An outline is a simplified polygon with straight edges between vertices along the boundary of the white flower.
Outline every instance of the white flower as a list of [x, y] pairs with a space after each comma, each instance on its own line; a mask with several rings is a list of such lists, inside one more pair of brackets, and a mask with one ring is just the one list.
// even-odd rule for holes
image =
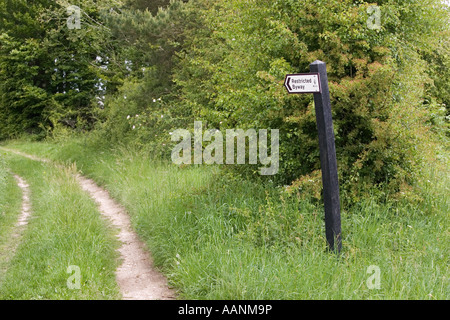
[[161, 101], [161, 98], [158, 98], [158, 101]]
[[163, 115], [161, 115], [161, 118], [163, 118]]
[[127, 119], [130, 119], [130, 115], [129, 116], [128, 114]]
[[174, 133], [170, 132], [169, 131], [169, 135], [172, 135]]
[[156, 99], [153, 99], [153, 102], [156, 102]]
[[135, 129], [135, 125], [133, 125], [132, 129], [134, 130]]
[[139, 117], [139, 115], [137, 113], [135, 117]]

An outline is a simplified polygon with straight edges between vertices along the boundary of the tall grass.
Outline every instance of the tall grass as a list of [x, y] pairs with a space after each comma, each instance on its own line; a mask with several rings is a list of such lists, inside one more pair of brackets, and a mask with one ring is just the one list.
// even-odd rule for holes
[[[75, 162], [87, 174], [106, 186], [115, 197], [126, 206], [131, 215], [134, 227], [150, 247], [157, 264], [168, 276], [171, 283], [179, 288], [182, 297], [189, 299], [446, 299], [450, 298], [448, 254], [449, 233], [447, 189], [449, 180], [428, 184], [430, 198], [414, 206], [404, 201], [388, 201], [382, 204], [369, 197], [351, 209], [342, 211], [343, 248], [341, 255], [328, 253], [324, 233], [323, 208], [269, 184], [263, 185], [222, 172], [215, 167], [204, 166], [178, 167], [168, 163], [153, 161], [150, 157], [121, 148], [113, 151], [101, 150], [69, 140], [65, 145], [43, 144], [16, 144], [17, 148], [64, 161]], [[374, 289], [370, 284], [370, 266], [377, 266], [380, 271], [380, 289]]]
[[[8, 266], [3, 280], [0, 284], [0, 299], [117, 299], [119, 295], [114, 272], [117, 265], [117, 242], [113, 232], [101, 218], [93, 201], [79, 187], [73, 176], [74, 168], [64, 170], [17, 156], [10, 155], [9, 164], [13, 171], [22, 176], [29, 182], [31, 190], [32, 217], [17, 249]], [[74, 269], [69, 269], [71, 265], [79, 268], [79, 288]]]
[[14, 233], [14, 226], [20, 212], [21, 204], [21, 193], [12, 176], [8, 171], [7, 163], [4, 154], [0, 152], [0, 282], [1, 282], [6, 270], [8, 261], [12, 256], [12, 249], [16, 243], [16, 239], [12, 239], [11, 235]]

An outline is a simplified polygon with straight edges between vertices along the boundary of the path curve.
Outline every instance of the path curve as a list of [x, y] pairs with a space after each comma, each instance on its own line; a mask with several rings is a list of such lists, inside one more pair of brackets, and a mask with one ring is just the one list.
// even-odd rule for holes
[[118, 237], [122, 244], [119, 250], [121, 255], [122, 263], [116, 272], [116, 279], [122, 293], [124, 299], [141, 300], [167, 300], [174, 299], [175, 295], [173, 291], [169, 289], [166, 278], [154, 268], [150, 255], [148, 254], [144, 244], [132, 229], [130, 219], [124, 208], [113, 199], [110, 196], [107, 191], [96, 185], [93, 180], [77, 175], [77, 179], [83, 190], [87, 191], [98, 204], [100, 212], [110, 220], [113, 226], [119, 228], [119, 233]]
[[[100, 213], [110, 221], [114, 227], [118, 229], [118, 238], [121, 243], [121, 247], [118, 250], [120, 254], [121, 264], [116, 271], [116, 280], [124, 300], [171, 300], [176, 298], [175, 291], [168, 287], [167, 279], [158, 271], [154, 268], [151, 256], [143, 243], [132, 229], [130, 219], [124, 207], [112, 198], [106, 190], [100, 187], [92, 180], [77, 174], [76, 178], [82, 189], [86, 191], [97, 204], [99, 208]], [[49, 162], [49, 160], [41, 158], [15, 150], [6, 148], [1, 148], [5, 150], [36, 161]], [[22, 185], [27, 187], [26, 182], [20, 181]]]

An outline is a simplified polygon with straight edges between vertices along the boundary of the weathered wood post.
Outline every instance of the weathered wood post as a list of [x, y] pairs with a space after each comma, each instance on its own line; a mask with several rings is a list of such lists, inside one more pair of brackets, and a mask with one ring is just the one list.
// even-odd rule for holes
[[330, 250], [340, 252], [342, 246], [341, 241], [341, 228], [339, 187], [335, 144], [335, 138], [333, 129], [331, 107], [326, 66], [324, 62], [318, 60], [310, 64], [310, 69], [311, 73], [301, 74], [290, 74], [286, 75], [284, 84], [288, 92], [292, 94], [313, 93], [314, 97], [316, 117], [319, 140], [320, 157], [322, 176], [324, 201], [326, 237]]
[[333, 128], [330, 98], [326, 66], [324, 62], [318, 60], [310, 64], [310, 72], [319, 74], [321, 93], [314, 93], [314, 97], [316, 117], [319, 140], [320, 156], [322, 176], [325, 216], [325, 220], [326, 238], [329, 245], [330, 249], [340, 252], [341, 248], [341, 229], [340, 206], [339, 187], [334, 133]]

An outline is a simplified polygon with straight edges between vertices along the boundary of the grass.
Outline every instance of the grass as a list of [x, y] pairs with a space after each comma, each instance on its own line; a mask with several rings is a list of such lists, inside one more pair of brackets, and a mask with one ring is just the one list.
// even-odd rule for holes
[[[79, 141], [70, 140], [64, 143], [30, 143], [16, 142], [9, 145], [20, 150], [67, 163], [75, 163], [84, 173], [106, 187], [130, 212], [134, 227], [150, 248], [157, 264], [169, 278], [170, 283], [179, 289], [182, 298], [193, 299], [450, 299], [448, 246], [450, 233], [448, 218], [448, 177], [437, 177], [427, 185], [429, 197], [420, 205], [413, 206], [404, 202], [390, 202], [383, 204], [367, 199], [351, 209], [342, 211], [343, 249], [339, 256], [327, 251], [324, 233], [323, 207], [289, 195], [273, 185], [261, 185], [221, 171], [216, 167], [206, 166], [178, 167], [123, 148], [113, 150], [101, 149]], [[369, 267], [374, 265], [380, 268], [380, 289], [371, 289]]]
[[[113, 231], [100, 216], [94, 202], [79, 187], [73, 176], [75, 167], [64, 169], [2, 152], [2, 157], [6, 159], [12, 171], [25, 178], [29, 184], [31, 189], [32, 217], [21, 238], [20, 244], [7, 266], [7, 270], [0, 284], [0, 299], [118, 299], [119, 295], [114, 273], [117, 266], [117, 258], [116, 249], [118, 244]], [[76, 288], [75, 272], [68, 266], [77, 266], [80, 271], [80, 288]], [[75, 284], [75, 288], [67, 284]]]
[[12, 235], [14, 231], [14, 227], [21, 209], [21, 191], [18, 186], [17, 186], [13, 177], [8, 170], [8, 165], [6, 162], [4, 157], [0, 157], [0, 254], [0, 284], [6, 271], [7, 265], [9, 260], [12, 256], [11, 252], [16, 242], [16, 239], [12, 239]]

